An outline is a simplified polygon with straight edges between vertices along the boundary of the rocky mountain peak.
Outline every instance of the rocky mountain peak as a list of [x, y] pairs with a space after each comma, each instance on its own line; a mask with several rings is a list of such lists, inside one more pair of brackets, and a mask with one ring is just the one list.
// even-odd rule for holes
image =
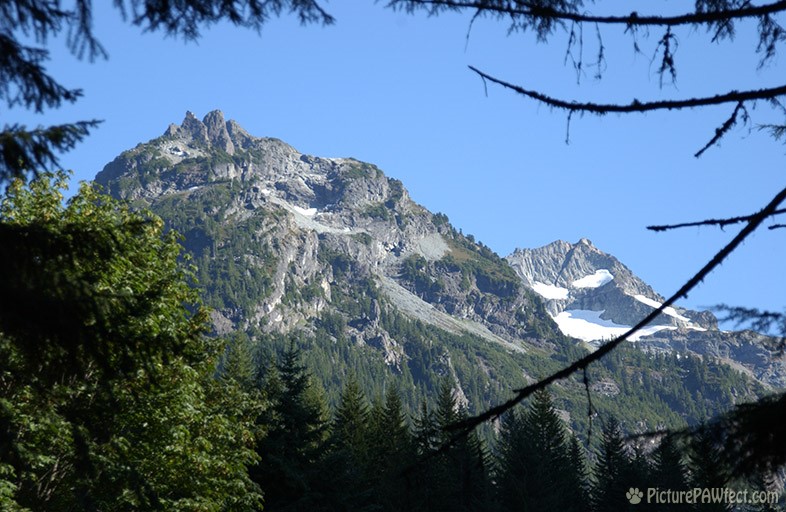
[[219, 110], [215, 110], [210, 112], [204, 117], [203, 122], [207, 130], [207, 135], [210, 141], [213, 146], [223, 150], [230, 155], [234, 153], [234, 145], [227, 128], [227, 124], [224, 119], [223, 113]]
[[[536, 249], [518, 249], [507, 258], [524, 283], [544, 299], [550, 313], [564, 333], [590, 342], [620, 334], [629, 326], [634, 325], [662, 303], [664, 298], [644, 282], [613, 256], [598, 249], [585, 237], [574, 244], [558, 241]], [[654, 322], [650, 334], [663, 330], [685, 329], [699, 331], [717, 328], [717, 323], [712, 313], [687, 311], [677, 308], [670, 308]]]
[[209, 141], [207, 128], [191, 111], [187, 111], [184, 119], [180, 127], [180, 134], [189, 137], [195, 141], [207, 144]]
[[221, 150], [230, 155], [234, 154], [236, 143], [241, 147], [247, 147], [253, 139], [248, 133], [233, 120], [225, 121], [223, 113], [218, 109], [210, 112], [200, 121], [191, 111], [187, 111], [184, 119], [180, 126], [171, 123], [164, 133], [164, 137], [185, 139], [202, 145]]

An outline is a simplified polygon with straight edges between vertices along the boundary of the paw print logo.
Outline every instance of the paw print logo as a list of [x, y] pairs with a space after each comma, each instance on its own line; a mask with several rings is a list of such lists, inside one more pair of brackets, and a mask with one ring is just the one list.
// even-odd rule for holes
[[626, 492], [626, 497], [630, 503], [635, 505], [640, 503], [644, 495], [638, 488], [630, 488], [628, 492]]

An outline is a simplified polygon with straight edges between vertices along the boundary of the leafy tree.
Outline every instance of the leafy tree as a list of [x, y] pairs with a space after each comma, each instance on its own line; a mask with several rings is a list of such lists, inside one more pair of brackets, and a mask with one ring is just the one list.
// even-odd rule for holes
[[[60, 192], [68, 176], [43, 174], [26, 187], [18, 180], [12, 183], [0, 208], [0, 226], [29, 236], [23, 274], [5, 285], [19, 288], [21, 301], [36, 294], [48, 299], [0, 333], [0, 506], [10, 510], [252, 510], [261, 496], [246, 475], [246, 466], [256, 461], [251, 442], [251, 419], [243, 403], [231, 400], [234, 388], [213, 378], [221, 341], [205, 337], [206, 318], [189, 283], [189, 274], [178, 261], [180, 249], [174, 233], [164, 234], [162, 221], [146, 213], [134, 213], [86, 185], [64, 206]], [[20, 305], [3, 302], [3, 314]], [[37, 315], [40, 325], [32, 324], [30, 313]]]

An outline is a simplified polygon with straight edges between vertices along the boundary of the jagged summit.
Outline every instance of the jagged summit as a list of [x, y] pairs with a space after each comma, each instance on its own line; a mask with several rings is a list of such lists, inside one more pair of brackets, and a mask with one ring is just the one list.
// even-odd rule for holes
[[[621, 327], [633, 325], [662, 303], [664, 298], [634, 274], [615, 257], [600, 250], [587, 239], [582, 237], [575, 245], [560, 240], [536, 249], [517, 249], [507, 259], [525, 283], [547, 301], [547, 307], [552, 315], [568, 334], [590, 341], [596, 340], [598, 336], [609, 337], [615, 324]], [[667, 329], [698, 329], [717, 328], [716, 322], [710, 313], [690, 312], [671, 308], [654, 322], [656, 326], [651, 331]], [[607, 332], [602, 329], [588, 329], [582, 333], [575, 323], [571, 324], [567, 315], [572, 313], [572, 318], [582, 317], [582, 311], [584, 317], [592, 316], [588, 312], [595, 312], [598, 316], [598, 326], [606, 322]]]
[[222, 110], [213, 110], [207, 114], [201, 122], [190, 110], [186, 112], [184, 120], [180, 125], [170, 124], [164, 134], [166, 137], [190, 139], [198, 143], [206, 144], [222, 150], [231, 155], [235, 153], [236, 148], [248, 148], [254, 139], [234, 120], [225, 121]]

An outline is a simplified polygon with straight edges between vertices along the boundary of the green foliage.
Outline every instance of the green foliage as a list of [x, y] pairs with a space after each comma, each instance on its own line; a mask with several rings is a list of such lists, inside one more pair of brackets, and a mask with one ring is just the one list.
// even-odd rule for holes
[[389, 179], [389, 198], [385, 203], [388, 208], [394, 208], [403, 197], [404, 195], [404, 188], [403, 184], [400, 180], [396, 179]]
[[520, 286], [520, 281], [514, 270], [502, 259], [488, 248], [481, 244], [475, 244], [473, 240], [458, 235], [453, 238], [449, 239], [450, 252], [438, 262], [444, 268], [448, 271], [461, 273], [467, 284], [474, 283], [480, 291], [493, 294], [503, 298], [516, 296]]
[[412, 284], [415, 292], [422, 297], [432, 298], [444, 290], [444, 285], [440, 280], [432, 278], [427, 271], [428, 263], [424, 257], [417, 254], [414, 254], [404, 259], [401, 265], [400, 277], [404, 280]]
[[[28, 130], [23, 126], [14, 125], [0, 131], [0, 184], [15, 178], [24, 178], [31, 174], [37, 174], [39, 170], [58, 166], [58, 154], [66, 152], [73, 148], [101, 123], [96, 120], [92, 120]], [[8, 95], [8, 82], [5, 78], [7, 71], [0, 66], [0, 98]], [[4, 59], [8, 58], [7, 40], [5, 36], [0, 35], [0, 54], [4, 55]], [[56, 95], [62, 94], [56, 91]]]
[[260, 462], [250, 470], [251, 477], [261, 488], [265, 496], [265, 507], [269, 510], [292, 509], [307, 510], [319, 507], [319, 495], [314, 490], [320, 476], [318, 462], [324, 455], [328, 428], [326, 406], [301, 361], [298, 349], [291, 346], [281, 357], [280, 361], [268, 370], [263, 387], [271, 405], [264, 411], [259, 421], [266, 427], [266, 435], [258, 441], [257, 446]]
[[641, 484], [630, 477], [637, 471], [627, 451], [623, 441], [623, 436], [617, 421], [612, 418], [604, 425], [602, 441], [597, 456], [597, 462], [595, 468], [595, 481], [592, 488], [593, 504], [593, 511], [599, 512], [627, 510], [630, 505], [625, 496], [625, 492], [632, 487], [638, 488]]
[[[236, 315], [249, 316], [260, 299], [272, 292], [272, 279], [277, 263], [272, 250], [261, 243], [261, 234], [273, 220], [265, 210], [256, 210], [250, 217], [234, 222], [226, 218], [226, 209], [232, 194], [232, 183], [212, 183], [189, 194], [174, 194], [163, 198], [154, 205], [156, 213], [167, 219], [167, 227], [184, 234], [184, 246], [192, 256], [197, 266], [202, 299], [210, 306], [223, 311], [234, 311]], [[314, 288], [314, 293], [322, 293]]]
[[343, 176], [346, 179], [350, 181], [359, 180], [369, 178], [376, 178], [381, 172], [375, 165], [354, 160], [350, 165], [348, 169], [344, 171]]
[[197, 302], [188, 274], [178, 261], [180, 250], [175, 233], [164, 234], [163, 221], [146, 213], [134, 213], [86, 185], [64, 207], [59, 189], [67, 177], [44, 175], [27, 187], [15, 182], [2, 205], [1, 226], [27, 234], [27, 254], [19, 260], [16, 278], [7, 280], [5, 291], [17, 286], [36, 301], [49, 296], [49, 307], [19, 312], [14, 322], [3, 319], [0, 341], [0, 377], [4, 384], [0, 393], [0, 501], [5, 509], [58, 510], [252, 510], [260, 496], [246, 474], [246, 466], [256, 459], [251, 447], [251, 415], [232, 384], [215, 381], [213, 375], [220, 342], [204, 337], [206, 315]]
[[498, 499], [503, 510], [548, 510], [575, 511], [588, 510], [583, 499], [587, 485], [583, 468], [583, 456], [574, 438], [568, 436], [565, 426], [557, 415], [548, 392], [537, 393], [528, 411], [524, 415], [509, 414], [506, 418], [500, 442], [500, 473], [498, 477]]
[[448, 216], [443, 213], [439, 212], [434, 214], [432, 218], [432, 223], [437, 227], [448, 226], [450, 225]]
[[367, 246], [371, 246], [373, 242], [373, 238], [368, 233], [362, 232], [360, 233], [354, 233], [350, 236], [354, 239]]
[[386, 221], [390, 219], [391, 213], [388, 207], [382, 201], [377, 203], [372, 203], [365, 206], [362, 210], [362, 214], [375, 219], [382, 220]]
[[471, 511], [486, 510], [492, 503], [492, 490], [490, 477], [489, 458], [484, 445], [474, 432], [465, 437], [454, 438], [448, 427], [465, 418], [466, 410], [457, 403], [452, 387], [444, 380], [440, 386], [433, 414], [424, 406], [421, 417], [417, 420], [415, 436], [418, 441], [421, 458], [428, 458], [428, 463], [422, 463], [416, 468], [415, 479], [419, 482], [429, 482], [424, 486], [416, 490], [416, 508], [423, 510], [444, 511]]

